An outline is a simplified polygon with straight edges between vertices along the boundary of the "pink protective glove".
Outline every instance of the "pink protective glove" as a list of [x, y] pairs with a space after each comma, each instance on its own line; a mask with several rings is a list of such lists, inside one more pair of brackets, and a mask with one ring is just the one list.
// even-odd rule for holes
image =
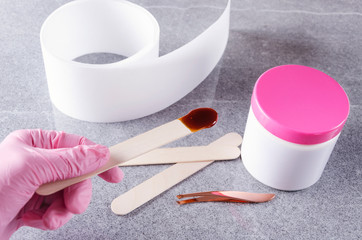
[[[71, 186], [63, 190], [48, 196], [41, 196], [35, 193], [38, 187], [45, 183], [74, 177], [88, 173], [95, 170], [105, 164], [109, 158], [109, 151], [107, 147], [95, 144], [86, 138], [62, 132], [37, 130], [19, 130], [8, 135], [0, 145], [0, 239], [8, 239], [12, 233], [22, 226], [29, 226], [45, 230], [50, 229], [57, 229], [70, 220], [73, 214], [79, 214], [85, 211], [90, 202], [92, 191], [91, 180], [89, 179]], [[124, 176], [120, 168], [116, 167], [98, 175], [108, 182], [120, 182]]]

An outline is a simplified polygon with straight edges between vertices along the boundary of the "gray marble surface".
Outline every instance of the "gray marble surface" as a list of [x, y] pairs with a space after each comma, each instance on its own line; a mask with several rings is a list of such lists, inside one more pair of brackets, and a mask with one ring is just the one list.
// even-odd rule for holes
[[[93, 197], [87, 212], [76, 216], [66, 225], [55, 231], [46, 231], [25, 227], [17, 231], [11, 239], [19, 239], [362, 239], [362, 179], [361, 146], [362, 90], [361, 86], [362, 66], [362, 3], [358, 1], [290, 0], [232, 0], [230, 37], [225, 54], [214, 70], [203, 83], [179, 102], [156, 114], [132, 121], [108, 124], [87, 123], [67, 117], [52, 106], [49, 98], [39, 42], [39, 31], [42, 23], [51, 12], [70, 0], [0, 0], [0, 141], [13, 130], [24, 128], [55, 129], [86, 136], [96, 142], [109, 146], [176, 118], [197, 107], [212, 107], [219, 112], [219, 122], [214, 128], [198, 133], [171, 144], [173, 146], [186, 146], [206, 144], [228, 132], [243, 133], [254, 83], [263, 72], [272, 67], [284, 64], [302, 64], [322, 70], [337, 80], [348, 94], [351, 105], [350, 116], [320, 180], [310, 188], [294, 192], [283, 192], [268, 187], [255, 180], [245, 169], [241, 160], [214, 163], [126, 216], [116, 216], [111, 212], [110, 203], [117, 196], [163, 170], [169, 166], [144, 166], [123, 168], [126, 177], [120, 184], [109, 184], [96, 177], [93, 181]], [[199, 34], [219, 16], [226, 4], [226, 0], [153, 0], [131, 0], [145, 7], [154, 14], [161, 26], [161, 56], [183, 45]], [[232, 190], [276, 193], [274, 201], [262, 204], [218, 203], [203, 203], [180, 206], [176, 204], [176, 194], [209, 190]], [[109, 56], [99, 56], [94, 61], [109, 61]]]

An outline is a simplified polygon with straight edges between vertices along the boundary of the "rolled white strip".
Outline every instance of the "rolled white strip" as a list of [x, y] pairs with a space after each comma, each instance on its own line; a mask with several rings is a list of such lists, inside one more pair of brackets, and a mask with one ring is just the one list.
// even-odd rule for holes
[[[123, 0], [78, 0], [64, 5], [53, 12], [45, 21], [40, 32], [40, 38], [51, 101], [62, 112], [74, 118], [94, 122], [112, 122], [129, 120], [146, 116], [166, 108], [186, 95], [202, 82], [214, 68], [224, 52], [227, 43], [229, 32], [230, 0], [220, 18], [195, 39], [171, 53], [158, 58], [159, 44], [159, 26], [154, 17], [145, 9], [139, 6]], [[125, 60], [109, 64], [88, 64], [72, 61], [77, 57], [94, 52], [107, 52], [127, 56]]]

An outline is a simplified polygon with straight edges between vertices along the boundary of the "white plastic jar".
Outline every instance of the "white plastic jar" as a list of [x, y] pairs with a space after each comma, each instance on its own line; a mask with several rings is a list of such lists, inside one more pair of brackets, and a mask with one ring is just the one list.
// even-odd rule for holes
[[347, 95], [339, 84], [329, 76], [318, 70], [309, 67], [296, 65], [285, 65], [270, 69], [260, 76], [255, 85], [241, 150], [242, 160], [249, 173], [259, 181], [273, 188], [290, 191], [299, 190], [309, 187], [319, 180], [349, 114], [349, 103]]

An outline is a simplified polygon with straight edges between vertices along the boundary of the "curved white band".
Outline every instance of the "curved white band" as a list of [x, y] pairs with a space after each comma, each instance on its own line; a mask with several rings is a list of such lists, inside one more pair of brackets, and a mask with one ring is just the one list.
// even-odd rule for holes
[[[51, 100], [58, 109], [69, 116], [82, 120], [94, 122], [110, 122], [123, 121], [143, 117], [161, 110], [171, 105], [186, 95], [202, 82], [213, 69], [222, 56], [227, 43], [229, 30], [230, 0], [219, 19], [192, 41], [168, 54], [158, 58], [159, 44], [159, 26], [154, 17], [144, 8], [123, 0], [78, 0], [64, 5], [53, 12], [43, 24], [40, 34], [41, 44]], [[73, 61], [76, 57], [94, 52], [106, 52], [122, 55], [129, 58], [118, 62], [107, 64], [87, 64]]]

